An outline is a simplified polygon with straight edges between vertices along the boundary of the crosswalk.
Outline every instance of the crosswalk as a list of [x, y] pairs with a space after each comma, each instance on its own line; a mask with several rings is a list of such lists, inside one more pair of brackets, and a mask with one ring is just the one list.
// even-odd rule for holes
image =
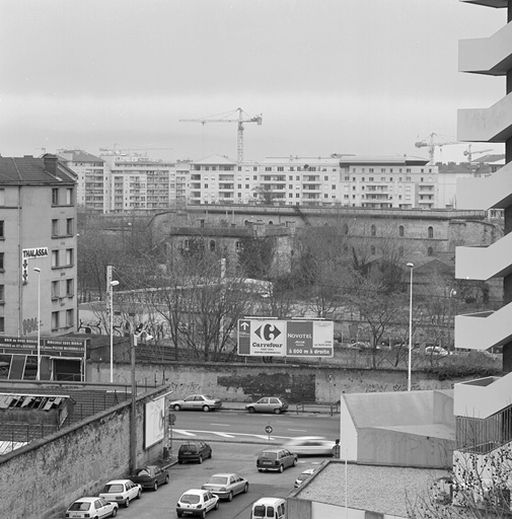
[[199, 437], [204, 438], [205, 436], [214, 438], [225, 439], [235, 439], [246, 440], [250, 439], [270, 441], [281, 442], [285, 440], [289, 440], [293, 437], [286, 436], [266, 435], [246, 433], [228, 433], [217, 431], [205, 430], [173, 429], [173, 436], [187, 438]]

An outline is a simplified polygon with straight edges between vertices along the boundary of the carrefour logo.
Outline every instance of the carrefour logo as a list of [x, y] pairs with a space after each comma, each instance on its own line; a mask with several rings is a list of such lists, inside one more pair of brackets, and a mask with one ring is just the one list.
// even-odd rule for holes
[[259, 326], [254, 332], [261, 340], [266, 341], [271, 341], [276, 339], [280, 334], [281, 336], [281, 331], [273, 324], [267, 324]]

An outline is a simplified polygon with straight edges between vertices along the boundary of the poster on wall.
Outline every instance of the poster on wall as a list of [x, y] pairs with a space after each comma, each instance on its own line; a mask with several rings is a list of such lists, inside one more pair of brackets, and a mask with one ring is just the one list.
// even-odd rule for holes
[[164, 439], [165, 427], [165, 396], [154, 400], [149, 401], [145, 404], [144, 427], [144, 448], [147, 449]]

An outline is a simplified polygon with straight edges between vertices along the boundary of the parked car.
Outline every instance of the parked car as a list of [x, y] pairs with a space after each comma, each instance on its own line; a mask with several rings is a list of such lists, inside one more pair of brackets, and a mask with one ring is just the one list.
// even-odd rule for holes
[[283, 448], [277, 448], [273, 449], [267, 449], [259, 453], [256, 464], [258, 471], [271, 470], [282, 472], [287, 468], [296, 465], [298, 456], [287, 449]]
[[251, 513], [251, 519], [266, 519], [270, 518], [275, 519], [286, 519], [286, 500], [282, 498], [272, 497], [262, 497], [253, 503]]
[[290, 440], [283, 445], [283, 447], [300, 456], [333, 456], [333, 448], [336, 442], [327, 440], [323, 437], [317, 436], [305, 436], [303, 437], [297, 437]]
[[87, 518], [96, 519], [101, 519], [116, 516], [119, 506], [116, 502], [109, 502], [100, 497], [82, 497], [71, 504], [66, 511], [64, 517], [72, 519], [83, 519]]
[[226, 499], [231, 502], [234, 496], [240, 493], [247, 493], [249, 489], [249, 485], [248, 480], [235, 473], [220, 473], [212, 475], [206, 483], [202, 485], [202, 489], [207, 490], [216, 495], [221, 499]]
[[445, 356], [449, 355], [449, 352], [444, 348], [440, 346], [436, 345], [431, 345], [426, 347], [425, 348], [425, 354], [430, 355], [441, 356]]
[[302, 483], [308, 479], [314, 474], [315, 470], [314, 468], [309, 468], [300, 473], [294, 483], [294, 488], [298, 488]]
[[177, 411], [182, 410], [200, 410], [207, 412], [218, 409], [222, 406], [222, 401], [209, 395], [196, 394], [194, 395], [190, 395], [183, 399], [174, 401], [169, 404], [171, 408]]
[[156, 465], [148, 465], [136, 469], [134, 474], [129, 477], [133, 482], [141, 485], [142, 489], [151, 489], [155, 491], [157, 490], [159, 485], [167, 484], [169, 481], [169, 473], [167, 469], [164, 469]]
[[284, 399], [277, 397], [263, 397], [255, 402], [247, 404], [245, 407], [250, 413], [258, 412], [279, 414], [286, 411], [288, 408], [288, 403]]
[[189, 461], [196, 461], [201, 464], [203, 460], [212, 457], [212, 450], [210, 446], [203, 441], [197, 440], [199, 441], [189, 441], [181, 444], [178, 451], [178, 463], [182, 464], [183, 463]]
[[107, 482], [98, 496], [109, 502], [115, 502], [123, 505], [127, 508], [132, 500], [141, 498], [142, 488], [140, 484], [135, 483], [128, 479], [119, 479]]
[[219, 505], [219, 497], [215, 495], [208, 490], [200, 489], [189, 489], [181, 495], [177, 503], [176, 508], [177, 516], [180, 517], [187, 515], [198, 516], [205, 519], [207, 512], [213, 509], [218, 509]]

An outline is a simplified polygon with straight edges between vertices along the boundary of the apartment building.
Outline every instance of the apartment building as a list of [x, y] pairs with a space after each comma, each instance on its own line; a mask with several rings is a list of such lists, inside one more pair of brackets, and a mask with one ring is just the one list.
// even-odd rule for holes
[[0, 334], [11, 336], [36, 336], [38, 328], [38, 305], [40, 313], [40, 333], [47, 336], [66, 334], [76, 330], [76, 280], [77, 276], [76, 259], [76, 175], [59, 161], [55, 155], [45, 154], [43, 158], [25, 157], [0, 157]]
[[110, 208], [109, 203], [110, 177], [109, 172], [105, 167], [105, 160], [82, 150], [68, 150], [62, 149], [57, 151], [59, 161], [74, 171], [77, 176], [76, 194], [77, 206], [85, 208], [96, 212], [105, 213], [109, 212]]
[[[505, 142], [505, 165], [487, 178], [462, 179], [458, 184], [457, 205], [464, 209], [503, 209], [505, 236], [487, 247], [457, 247], [456, 252], [456, 277], [461, 279], [484, 280], [503, 278], [505, 306], [496, 311], [473, 315], [460, 315], [455, 318], [455, 347], [485, 351], [501, 345], [503, 353], [503, 376], [482, 378], [454, 385], [454, 411], [456, 418], [456, 450], [454, 454], [454, 472], [461, 479], [470, 477], [475, 483], [475, 499], [485, 507], [504, 487], [508, 498], [506, 506], [510, 507], [509, 461], [512, 454], [512, 239], [512, 161], [512, 95], [508, 84], [506, 95], [488, 108], [462, 109], [458, 111], [458, 140], [473, 142]], [[509, 78], [512, 71], [512, 0], [471, 0], [471, 3], [494, 8], [504, 8], [503, 18], [506, 24], [494, 34], [486, 38], [463, 40], [459, 42], [459, 71]]]

